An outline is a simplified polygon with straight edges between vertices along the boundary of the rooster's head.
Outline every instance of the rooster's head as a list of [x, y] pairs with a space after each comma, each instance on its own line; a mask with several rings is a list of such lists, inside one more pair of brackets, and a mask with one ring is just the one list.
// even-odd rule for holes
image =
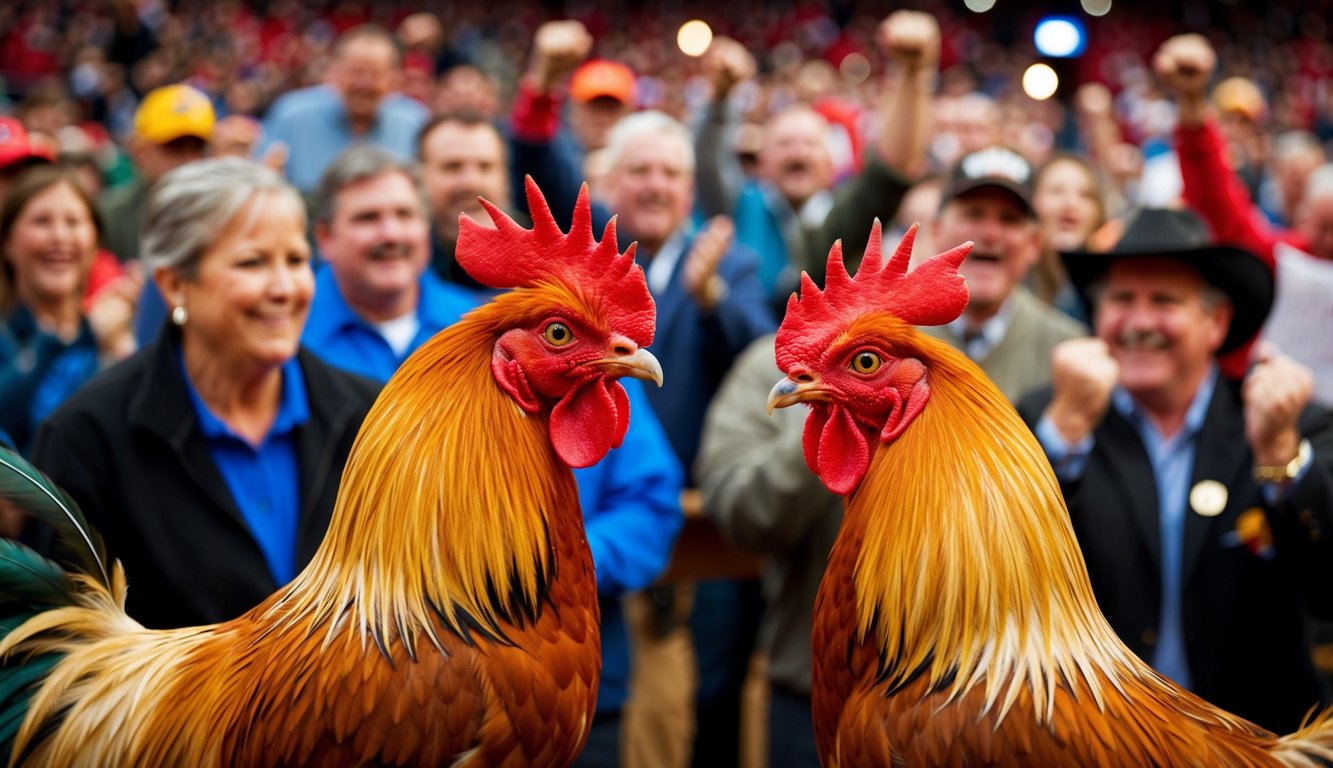
[[871, 439], [887, 443], [898, 437], [924, 408], [930, 396], [927, 365], [919, 353], [913, 325], [942, 325], [959, 317], [968, 302], [968, 291], [956, 269], [972, 247], [970, 242], [933, 257], [909, 273], [908, 268], [917, 225], [913, 225], [886, 264], [881, 254], [880, 224], [876, 220], [861, 266], [853, 279], [844, 266], [840, 242], [834, 244], [828, 258], [826, 289], [822, 291], [803, 273], [799, 298], [792, 295], [776, 341], [777, 364], [787, 375], [770, 393], [769, 408], [805, 403], [812, 407], [802, 437], [807, 464], [835, 494], [853, 492], [869, 467]]
[[571, 467], [589, 467], [622, 441], [628, 425], [629, 408], [625, 390], [616, 380], [624, 375], [662, 383], [662, 372], [658, 361], [646, 349], [654, 337], [655, 307], [642, 269], [634, 263], [634, 245], [622, 254], [617, 246], [614, 219], [608, 224], [599, 243], [593, 236], [587, 186], [580, 191], [569, 234], [562, 232], [532, 178], [527, 179], [527, 195], [534, 228], [525, 229], [487, 201], [481, 200], [495, 224], [494, 230], [461, 214], [456, 257], [463, 268], [483, 285], [514, 290], [495, 300], [496, 335], [491, 366], [496, 383], [527, 413], [550, 412], [550, 436], [558, 456]]

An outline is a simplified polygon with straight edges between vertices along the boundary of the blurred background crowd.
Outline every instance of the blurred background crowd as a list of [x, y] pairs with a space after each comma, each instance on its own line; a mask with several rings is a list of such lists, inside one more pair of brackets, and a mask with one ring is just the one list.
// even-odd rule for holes
[[[978, 248], [962, 269], [972, 296], [966, 315], [939, 335], [972, 357], [1012, 401], [1039, 387], [1085, 384], [1100, 392], [1087, 426], [1104, 417], [1116, 376], [1105, 346], [1060, 347], [1095, 325], [1059, 254], [1112, 248], [1143, 208], [1194, 206], [1190, 226], [1254, 253], [1281, 287], [1266, 334], [1313, 376], [1314, 402], [1333, 406], [1333, 292], [1333, 3], [1315, 0], [1009, 3], [1004, 0], [737, 2], [403, 2], [262, 0], [11, 0], [0, 5], [0, 313], [0, 429], [43, 468], [62, 463], [74, 433], [45, 419], [103, 367], [183, 343], [185, 372], [231, 352], [211, 343], [246, 336], [228, 324], [249, 299], [211, 288], [194, 264], [255, 223], [242, 215], [276, 188], [299, 191], [305, 210], [279, 211], [284, 234], [305, 233], [312, 248], [293, 247], [292, 345], [256, 366], [266, 377], [295, 357], [296, 338], [331, 365], [383, 382], [411, 350], [484, 296], [453, 260], [460, 211], [484, 221], [477, 194], [526, 222], [523, 175], [537, 179], [557, 218], [567, 222], [581, 181], [590, 183], [595, 226], [618, 214], [622, 246], [635, 238], [660, 313], [657, 343], [671, 387], [645, 393], [643, 445], [620, 473], [653, 471], [658, 516], [641, 517], [629, 575], [603, 591], [604, 635], [632, 650], [607, 663], [598, 722], [610, 735], [585, 765], [707, 765], [808, 764], [808, 726], [810, 607], [841, 507], [803, 468], [799, 422], [745, 421], [764, 400], [746, 381], [773, 381], [772, 335], [802, 268], [822, 281], [823, 254], [840, 237], [854, 267], [873, 219], [884, 221], [887, 245], [919, 221], [918, 255], [973, 239]], [[1272, 304], [1271, 286], [1253, 327], [1218, 359], [1229, 382], [1277, 354], [1251, 355], [1250, 341]], [[1033, 34], [1051, 13], [1077, 21], [1084, 33], [1059, 56]], [[199, 190], [230, 173], [260, 190], [219, 208]], [[1241, 602], [1222, 582], [1207, 587], [1231, 619], [1284, 601]], [[739, 700], [756, 686], [772, 693], [770, 718], [742, 718]], [[1214, 372], [1216, 344], [1192, 364], [1185, 404]], [[255, 596], [267, 594], [302, 558], [270, 573], [255, 553]], [[173, 200], [227, 218], [169, 223]], [[1121, 632], [1148, 659], [1158, 633]], [[1262, 535], [1223, 531], [1260, 554], [1271, 560]], [[1296, 655], [1314, 681], [1298, 605]], [[1333, 502], [1302, 519], [1315, 542]], [[1325, 634], [1313, 660], [1333, 674], [1333, 645]], [[1279, 730], [1292, 712], [1245, 714]], [[230, 155], [255, 161], [237, 167], [196, 163]], [[827, 513], [807, 531], [792, 522], [811, 510]], [[1284, 701], [1299, 715], [1309, 704], [1306, 689]], [[1252, 698], [1247, 691], [1203, 691], [1209, 698]], [[301, 357], [312, 382], [327, 374]], [[190, 621], [227, 619], [202, 608]], [[675, 565], [659, 580], [679, 533]], [[202, 415], [212, 393], [188, 401]], [[198, 252], [169, 244], [189, 235]], [[1237, 657], [1267, 653], [1239, 643]], [[237, 547], [255, 549], [240, 526]]]
[[[486, 4], [325, 2], [163, 2], [151, 0], [41, 0], [0, 6], [0, 107], [55, 141], [63, 152], [91, 154], [110, 184], [125, 178], [115, 149], [129, 137], [134, 110], [145, 93], [158, 86], [184, 81], [209, 95], [220, 118], [235, 115], [261, 118], [277, 96], [324, 80], [333, 43], [343, 31], [371, 21], [396, 31], [404, 47], [402, 91], [435, 111], [470, 106], [496, 118], [508, 108], [537, 26], [552, 17], [582, 20], [596, 40], [596, 55], [627, 63], [639, 76], [635, 105], [686, 117], [708, 98], [697, 60], [680, 54], [675, 31], [688, 19], [704, 19], [716, 33], [734, 37], [757, 55], [761, 76], [741, 98], [746, 111], [755, 119], [794, 100], [837, 99], [854, 117], [873, 101], [885, 60], [873, 32], [890, 5], [864, 2], [734, 3], [530, 3], [503, 0]], [[1061, 92], [1055, 100], [1035, 104], [1022, 93], [1020, 74], [1039, 57], [1031, 41], [1034, 23], [1049, 12], [1082, 14], [1076, 4], [998, 4], [985, 13], [972, 12], [961, 2], [906, 3], [936, 15], [943, 33], [941, 96], [981, 92], [997, 100], [1000, 134], [1039, 161], [1056, 146], [1076, 147], [1069, 107], [1079, 84], [1100, 82], [1113, 96], [1112, 112], [1128, 141], [1151, 153], [1173, 122], [1170, 100], [1153, 81], [1148, 63], [1155, 48], [1172, 33], [1198, 30], [1214, 40], [1225, 75], [1245, 78], [1252, 87], [1229, 93], [1228, 105], [1255, 125], [1256, 138], [1247, 151], [1268, 154], [1272, 138], [1288, 130], [1309, 130], [1323, 143], [1333, 138], [1333, 54], [1326, 3], [1292, 0], [1262, 3], [1195, 1], [1163, 6], [1135, 0], [1121, 0], [1103, 17], [1088, 17], [1086, 50], [1078, 58], [1063, 62]]]

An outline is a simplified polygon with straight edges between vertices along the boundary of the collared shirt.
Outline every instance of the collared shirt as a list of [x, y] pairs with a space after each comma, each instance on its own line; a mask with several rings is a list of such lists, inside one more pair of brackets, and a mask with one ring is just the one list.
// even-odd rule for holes
[[677, 230], [666, 240], [658, 251], [647, 255], [647, 280], [653, 296], [660, 296], [668, 287], [677, 264], [685, 253], [684, 236]]
[[285, 169], [288, 180], [305, 193], [315, 188], [325, 168], [340, 152], [357, 142], [365, 142], [387, 149], [405, 160], [414, 158], [417, 135], [430, 114], [424, 106], [400, 94], [390, 94], [381, 101], [373, 122], [365, 134], [354, 134], [341, 93], [329, 86], [323, 85], [290, 92], [279, 98], [270, 109], [264, 123], [263, 154], [275, 141], [285, 142], [288, 152]]
[[417, 312], [419, 323], [414, 339], [401, 354], [397, 354], [377, 327], [364, 319], [349, 306], [338, 287], [332, 268], [326, 263], [317, 267], [315, 295], [301, 342], [331, 365], [386, 383], [409, 354], [437, 332], [457, 321], [464, 313], [479, 303], [481, 299], [471, 291], [443, 281], [431, 270], [426, 270], [420, 279]]
[[985, 359], [991, 350], [1003, 341], [1013, 314], [1013, 302], [1007, 299], [997, 312], [978, 328], [969, 328], [969, 321], [965, 314], [948, 324], [949, 331], [962, 342], [962, 349], [973, 362], [979, 362]]
[[[1151, 662], [1155, 670], [1188, 690], [1192, 684], [1184, 642], [1182, 607], [1183, 578], [1181, 561], [1188, 496], [1193, 473], [1199, 435], [1216, 386], [1218, 369], [1213, 364], [1201, 383], [1187, 409], [1181, 430], [1169, 438], [1162, 435], [1128, 392], [1118, 385], [1113, 391], [1110, 405], [1137, 430], [1150, 461], [1158, 494], [1158, 512], [1162, 575], [1158, 635]], [[1075, 445], [1068, 445], [1048, 417], [1043, 417], [1034, 431], [1061, 480], [1074, 479], [1081, 475], [1093, 446], [1091, 434]]]
[[281, 367], [282, 389], [278, 411], [271, 427], [259, 445], [254, 446], [231, 430], [204, 402], [184, 369], [182, 357], [182, 373], [200, 427], [213, 459], [253, 537], [263, 553], [275, 582], [283, 586], [295, 576], [296, 546], [301, 498], [298, 460], [293, 433], [298, 426], [307, 422], [310, 416], [302, 370], [294, 357]]

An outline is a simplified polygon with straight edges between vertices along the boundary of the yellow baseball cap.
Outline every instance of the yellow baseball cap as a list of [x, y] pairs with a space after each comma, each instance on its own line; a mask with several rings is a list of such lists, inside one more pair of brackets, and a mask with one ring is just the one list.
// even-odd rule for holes
[[188, 85], [176, 84], [154, 89], [145, 96], [135, 114], [134, 125], [137, 135], [154, 144], [163, 144], [185, 137], [197, 137], [206, 141], [211, 138], [215, 122], [215, 113], [211, 102], [204, 93]]

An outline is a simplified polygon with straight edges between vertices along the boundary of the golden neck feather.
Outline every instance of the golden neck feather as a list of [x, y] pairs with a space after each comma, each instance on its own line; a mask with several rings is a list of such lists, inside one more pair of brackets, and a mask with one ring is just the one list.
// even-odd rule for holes
[[1113, 665], [1132, 659], [1099, 612], [1056, 479], [1039, 444], [998, 389], [969, 361], [947, 345], [919, 334], [914, 343], [923, 353], [931, 394], [925, 409], [893, 444], [878, 446], [862, 484], [848, 499], [845, 526], [861, 526], [867, 543], [856, 556], [855, 579], [858, 598], [858, 636], [864, 639], [873, 632], [884, 661], [884, 677], [893, 685], [925, 670], [933, 686], [943, 685], [957, 696], [985, 680], [988, 706], [999, 700], [1005, 712], [1026, 682], [1039, 712], [1049, 711], [1058, 674], [1071, 681], [1084, 678], [1095, 697]]
[[347, 462], [327, 536], [315, 558], [276, 604], [294, 621], [327, 622], [330, 636], [350, 621], [382, 646], [405, 634], [409, 649], [419, 632], [434, 640], [436, 622], [460, 632], [479, 631], [498, 637], [502, 623], [521, 623], [532, 615], [554, 571], [547, 515], [579, 514], [572, 473], [553, 455], [545, 416], [525, 414], [495, 383], [490, 366], [494, 342], [522, 303], [512, 295], [477, 309], [421, 347], [388, 383], [365, 420]]

